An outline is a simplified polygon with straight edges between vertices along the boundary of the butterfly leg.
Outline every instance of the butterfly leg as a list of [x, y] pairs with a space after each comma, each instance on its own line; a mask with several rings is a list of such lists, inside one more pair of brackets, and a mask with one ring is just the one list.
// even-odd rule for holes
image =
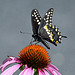
[[40, 42], [38, 41], [34, 44], [36, 45]]
[[35, 41], [36, 42], [35, 45], [40, 42], [35, 40], [34, 38], [34, 41], [32, 37], [30, 44], [28, 45], [32, 45]]
[[32, 37], [30, 44], [28, 45], [32, 45], [32, 44], [33, 40], [32, 42], [33, 38]]

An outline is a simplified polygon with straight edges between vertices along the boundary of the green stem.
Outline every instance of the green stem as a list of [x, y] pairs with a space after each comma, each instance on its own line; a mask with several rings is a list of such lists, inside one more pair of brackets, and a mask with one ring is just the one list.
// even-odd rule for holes
[[34, 68], [33, 69], [33, 75], [38, 75], [38, 70]]

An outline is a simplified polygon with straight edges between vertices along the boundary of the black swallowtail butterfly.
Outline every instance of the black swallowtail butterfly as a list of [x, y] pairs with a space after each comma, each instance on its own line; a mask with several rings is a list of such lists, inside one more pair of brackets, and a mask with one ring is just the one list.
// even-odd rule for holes
[[55, 45], [56, 47], [58, 42], [61, 43], [61, 38], [64, 37], [62, 38], [67, 38], [67, 37], [60, 34], [61, 32], [58, 31], [59, 27], [58, 29], [55, 25], [52, 25], [52, 18], [54, 9], [52, 8], [50, 8], [45, 14], [43, 18], [42, 19], [37, 9], [33, 9], [31, 13], [31, 17], [32, 25], [33, 35], [32, 36], [34, 39], [34, 41], [42, 42], [49, 50], [50, 48], [47, 42], [45, 41], [47, 41]]

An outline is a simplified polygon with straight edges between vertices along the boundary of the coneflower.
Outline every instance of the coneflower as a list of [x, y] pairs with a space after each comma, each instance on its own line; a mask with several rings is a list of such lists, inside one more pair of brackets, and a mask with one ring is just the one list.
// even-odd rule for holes
[[[18, 75], [51, 75], [49, 74], [56, 75], [62, 75], [58, 72], [58, 68], [56, 68], [53, 64], [52, 66], [51, 61], [46, 50], [41, 46], [39, 45], [30, 45], [28, 46], [23, 49], [22, 48], [22, 52], [21, 50], [18, 56], [20, 57], [16, 57], [8, 56], [10, 57], [3, 61], [3, 62], [0, 66], [1, 71], [1, 75], [10, 75], [14, 74], [15, 71], [19, 69], [21, 70], [20, 74]], [[9, 64], [13, 64], [11, 63], [17, 63], [17, 65], [13, 65], [15, 66], [10, 67], [4, 71], [5, 67], [9, 65]]]

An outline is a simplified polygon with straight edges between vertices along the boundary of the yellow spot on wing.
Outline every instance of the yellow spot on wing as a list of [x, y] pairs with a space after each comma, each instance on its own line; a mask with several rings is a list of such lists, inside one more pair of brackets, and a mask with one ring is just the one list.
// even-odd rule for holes
[[54, 28], [54, 26], [51, 27]]
[[54, 30], [57, 31], [57, 28]]
[[44, 29], [47, 29], [47, 26], [44, 26]]
[[47, 27], [47, 26], [48, 25], [44, 26], [44, 29], [48, 32], [49, 31]]
[[53, 37], [52, 31], [49, 36], [52, 41]]
[[53, 43], [54, 40], [55, 39], [51, 39]]
[[55, 44], [59, 42], [57, 41], [56, 41]]
[[53, 25], [48, 25], [51, 27]]
[[47, 34], [50, 34], [48, 30]]
[[53, 36], [52, 32], [51, 31], [51, 36]]
[[48, 32], [48, 29], [45, 30]]
[[50, 30], [47, 31], [50, 33]]
[[58, 31], [58, 36], [60, 34]]

